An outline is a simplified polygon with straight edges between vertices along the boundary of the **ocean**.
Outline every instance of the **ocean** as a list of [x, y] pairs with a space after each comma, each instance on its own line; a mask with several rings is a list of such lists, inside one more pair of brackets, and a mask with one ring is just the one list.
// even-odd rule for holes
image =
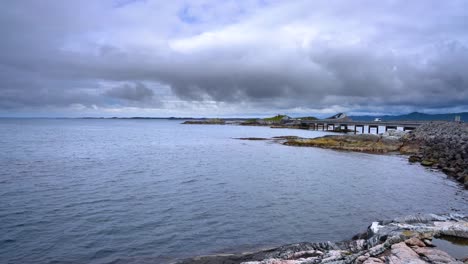
[[168, 263], [178, 259], [198, 255], [240, 252], [304, 241], [334, 241], [348, 239], [357, 233], [364, 231], [371, 222], [416, 213], [468, 213], [468, 193], [457, 183], [447, 178], [443, 173], [408, 163], [407, 157], [398, 155], [377, 155], [312, 148], [284, 146], [270, 141], [246, 141], [235, 139], [242, 137], [267, 137], [293, 135], [304, 137], [322, 136], [328, 132], [228, 125], [183, 125], [179, 120], [63, 119], [0, 119], [0, 263]]

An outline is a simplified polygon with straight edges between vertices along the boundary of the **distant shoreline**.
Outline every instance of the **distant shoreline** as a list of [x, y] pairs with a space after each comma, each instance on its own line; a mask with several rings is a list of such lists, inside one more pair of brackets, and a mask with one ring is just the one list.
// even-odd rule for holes
[[[351, 115], [348, 117], [355, 121], [370, 121], [376, 118], [380, 118], [385, 121], [453, 121], [455, 116], [460, 116], [462, 121], [468, 121], [468, 112], [448, 113], [429, 114], [417, 112], [412, 112], [412, 113], [397, 115], [387, 115], [389, 114], [379, 115], [375, 114], [371, 115]], [[12, 119], [16, 118], [37, 119], [152, 119], [159, 120], [157, 119], [168, 120], [195, 120], [218, 119], [229, 121], [240, 120], [263, 119], [262, 114], [255, 117], [252, 116], [248, 117], [239, 116], [237, 117], [219, 117], [214, 116], [210, 117], [199, 117], [187, 116], [183, 117], [175, 116], [164, 117], [140, 116], [120, 117], [114, 116], [115, 117], [93, 116], [80, 116], [76, 117], [64, 116], [42, 116], [44, 117], [36, 116], [0, 116], [0, 119]], [[292, 118], [300, 118], [300, 114], [292, 114]], [[324, 116], [320, 115], [316, 117], [324, 118]]]

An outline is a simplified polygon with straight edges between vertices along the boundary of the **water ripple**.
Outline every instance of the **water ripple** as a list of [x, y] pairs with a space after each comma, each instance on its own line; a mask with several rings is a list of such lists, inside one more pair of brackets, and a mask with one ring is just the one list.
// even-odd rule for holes
[[[440, 173], [410, 164], [402, 157], [340, 152], [320, 149], [288, 147], [263, 141], [249, 142], [230, 139], [242, 137], [265, 137], [282, 136], [285, 131], [259, 127], [213, 126], [185, 126], [172, 121], [122, 120], [1, 120], [0, 127], [1, 151], [0, 156], [0, 259], [6, 263], [163, 263], [180, 257], [256, 248], [263, 245], [270, 246], [301, 241], [339, 240], [348, 238], [367, 227], [370, 221], [418, 212], [457, 212], [468, 213], [468, 195], [460, 186]], [[288, 134], [300, 136], [316, 136], [324, 133], [315, 131], [287, 130]]]

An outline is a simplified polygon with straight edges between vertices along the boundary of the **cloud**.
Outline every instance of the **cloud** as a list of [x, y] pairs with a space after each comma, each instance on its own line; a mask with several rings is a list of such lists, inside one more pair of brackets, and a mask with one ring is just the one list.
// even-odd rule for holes
[[106, 91], [105, 95], [116, 98], [125, 100], [136, 101], [144, 101], [150, 99], [154, 96], [154, 92], [143, 84], [142, 83], [138, 83], [133, 86], [128, 84], [124, 84], [123, 86], [115, 87]]
[[38, 4], [34, 1], [12, 1], [2, 4], [0, 11], [0, 33], [4, 41], [0, 42], [0, 108], [12, 111], [26, 107], [36, 108], [77, 106], [107, 108], [142, 109], [154, 108], [174, 115], [207, 111], [230, 114], [254, 112], [305, 111], [327, 112], [339, 109], [345, 111], [398, 111], [447, 109], [468, 110], [468, 77], [465, 73], [468, 66], [468, 18], [465, 11], [468, 7], [467, 1], [412, 1], [386, 0], [377, 2], [364, 0], [352, 1], [229, 1], [224, 4], [217, 1], [97, 1], [64, 2], [52, 0], [45, 0]]

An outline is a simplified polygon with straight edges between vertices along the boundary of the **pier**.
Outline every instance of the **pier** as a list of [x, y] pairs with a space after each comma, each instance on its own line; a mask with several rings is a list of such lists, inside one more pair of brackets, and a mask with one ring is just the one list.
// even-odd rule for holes
[[304, 120], [300, 121], [303, 128], [314, 130], [333, 131], [338, 127], [344, 130], [352, 130], [355, 134], [359, 132], [363, 134], [366, 132], [366, 126], [367, 128], [367, 133], [371, 134], [374, 130], [377, 135], [379, 132], [379, 128], [383, 128], [385, 131], [392, 130], [398, 130], [399, 127], [404, 131], [414, 130], [417, 127], [428, 122], [426, 121], [390, 121], [386, 122], [382, 121], [350, 121], [327, 119], [329, 120]]

